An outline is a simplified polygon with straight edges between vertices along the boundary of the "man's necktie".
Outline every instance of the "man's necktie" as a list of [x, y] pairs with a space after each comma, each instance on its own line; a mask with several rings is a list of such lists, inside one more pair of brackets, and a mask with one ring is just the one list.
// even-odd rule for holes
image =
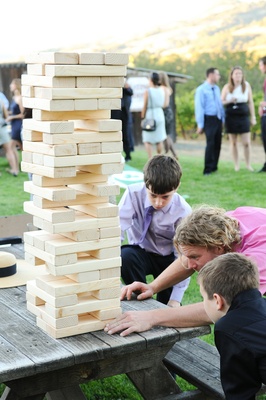
[[153, 213], [155, 209], [151, 206], [145, 209], [144, 219], [143, 230], [143, 231], [138, 243], [142, 243], [146, 235], [148, 229], [150, 225], [152, 219]]
[[221, 114], [220, 103], [218, 101], [215, 91], [215, 87], [212, 87], [213, 94], [215, 106], [216, 107], [217, 115], [218, 119], [221, 119]]

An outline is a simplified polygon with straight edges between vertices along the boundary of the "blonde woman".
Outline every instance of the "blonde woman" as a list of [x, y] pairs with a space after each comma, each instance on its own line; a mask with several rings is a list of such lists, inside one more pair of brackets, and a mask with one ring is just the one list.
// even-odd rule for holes
[[173, 93], [173, 91], [170, 85], [168, 75], [163, 71], [162, 70], [159, 74], [160, 81], [161, 87], [164, 90], [165, 94], [165, 102], [163, 108], [164, 113], [165, 117], [165, 125], [167, 137], [164, 141], [164, 145], [165, 153], [167, 153], [170, 151], [175, 159], [179, 159], [178, 158], [177, 154], [174, 148], [174, 144], [171, 135], [173, 131], [175, 134], [174, 117], [173, 111], [170, 105], [170, 98]]
[[256, 121], [254, 105], [251, 86], [245, 79], [243, 70], [240, 66], [236, 66], [231, 69], [228, 83], [223, 88], [221, 94], [222, 103], [225, 107], [225, 124], [226, 130], [229, 136], [231, 151], [234, 163], [235, 172], [240, 170], [239, 161], [238, 149], [237, 145], [238, 135], [240, 135], [241, 140], [244, 150], [244, 157], [247, 170], [254, 171], [250, 163], [251, 140], [250, 125], [255, 125]]
[[12, 175], [16, 177], [18, 172], [16, 169], [16, 159], [15, 154], [12, 148], [11, 141], [11, 139], [8, 131], [7, 126], [6, 120], [8, 116], [8, 112], [3, 103], [2, 104], [0, 100], [0, 146], [2, 146], [4, 150], [6, 158], [9, 163], [10, 167], [9, 171], [13, 174]]

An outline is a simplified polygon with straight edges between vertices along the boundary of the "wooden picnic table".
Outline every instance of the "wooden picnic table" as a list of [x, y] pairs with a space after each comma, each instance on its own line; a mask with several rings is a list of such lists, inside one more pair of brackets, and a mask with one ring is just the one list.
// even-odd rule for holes
[[[132, 334], [123, 338], [119, 334], [109, 335], [103, 331], [99, 331], [58, 339], [54, 339], [36, 325], [35, 316], [26, 309], [26, 285], [13, 288], [0, 289], [0, 382], [7, 386], [0, 400], [17, 400], [21, 399], [36, 400], [42, 400], [46, 396], [46, 400], [84, 400], [85, 397], [79, 385], [89, 381], [126, 373], [144, 399], [150, 400], [168, 398], [178, 399], [177, 394], [182, 392], [163, 363], [164, 357], [177, 341], [210, 333], [210, 326], [176, 329], [172, 328], [156, 327], [146, 332]], [[152, 299], [142, 301], [121, 301], [123, 311], [161, 308], [166, 306]], [[21, 255], [22, 245], [15, 245], [1, 250], [13, 252], [17, 258]]]

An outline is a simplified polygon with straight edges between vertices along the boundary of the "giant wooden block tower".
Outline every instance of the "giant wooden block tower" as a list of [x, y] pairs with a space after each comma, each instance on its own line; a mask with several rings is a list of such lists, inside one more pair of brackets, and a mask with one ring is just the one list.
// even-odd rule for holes
[[24, 211], [33, 215], [33, 223], [39, 230], [24, 233], [25, 260], [37, 266], [46, 263], [47, 273], [27, 283], [27, 307], [36, 317], [37, 325], [53, 337], [59, 338], [103, 329], [107, 321], [114, 318], [121, 313], [120, 300], [120, 231], [118, 206], [109, 202], [109, 196], [119, 195], [119, 186], [109, 183], [108, 176], [123, 171], [121, 120], [111, 120], [111, 109], [120, 109], [128, 55], [113, 53], [58, 53], [42, 52], [26, 58], [27, 74], [22, 75], [22, 94], [24, 107], [33, 108], [33, 118], [23, 120], [23, 148], [21, 168], [32, 175], [32, 180], [25, 182], [24, 190], [32, 195], [32, 200], [24, 203]]

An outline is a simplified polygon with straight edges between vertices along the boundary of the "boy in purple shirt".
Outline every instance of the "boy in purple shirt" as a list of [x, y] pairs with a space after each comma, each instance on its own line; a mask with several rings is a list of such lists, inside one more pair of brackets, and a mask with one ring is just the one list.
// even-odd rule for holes
[[[168, 156], [162, 155], [157, 155], [148, 161], [144, 167], [144, 182], [130, 185], [125, 192], [119, 203], [119, 208], [121, 231], [121, 239], [123, 243], [126, 231], [128, 244], [121, 247], [122, 266], [121, 275], [125, 284], [129, 284], [135, 281], [146, 282], [146, 276], [151, 275], [155, 278], [171, 264], [178, 256], [173, 244], [173, 240], [176, 228], [181, 219], [191, 212], [191, 208], [187, 202], [176, 191], [179, 187], [182, 174], [181, 168], [178, 162], [174, 159]], [[157, 295], [157, 300], [163, 303], [171, 305], [169, 299], [180, 303], [184, 293], [189, 283], [189, 278], [184, 281], [176, 285], [174, 299], [170, 298], [173, 287], [160, 291]], [[149, 214], [147, 227], [145, 222], [147, 211]]]

